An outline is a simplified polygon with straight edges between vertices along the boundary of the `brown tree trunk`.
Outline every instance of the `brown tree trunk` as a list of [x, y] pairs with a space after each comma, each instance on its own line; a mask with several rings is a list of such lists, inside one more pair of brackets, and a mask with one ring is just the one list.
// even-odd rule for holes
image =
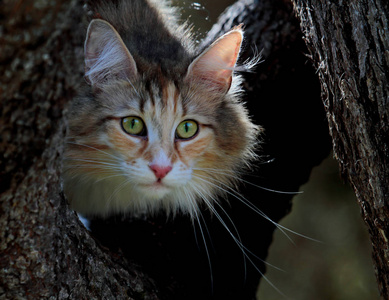
[[82, 79], [83, 57], [84, 14], [82, 1], [3, 1], [0, 7], [0, 14], [2, 21], [0, 44], [0, 71], [1, 117], [0, 121], [1, 141], [0, 181], [1, 185], [0, 222], [0, 299], [43, 299], [53, 297], [60, 299], [158, 299], [151, 283], [135, 268], [119, 257], [112, 256], [109, 252], [99, 247], [83, 227], [74, 212], [70, 211], [62, 194], [61, 159], [66, 128], [66, 107]]
[[[69, 210], [62, 191], [61, 164], [66, 127], [66, 109], [83, 78], [83, 43], [86, 27], [84, 1], [74, 0], [35, 1], [31, 0], [8, 0], [0, 3], [0, 137], [0, 299], [24, 298], [35, 299], [54, 297], [64, 299], [157, 299], [183, 284], [178, 275], [170, 281], [171, 285], [166, 287], [157, 282], [158, 288], [165, 288], [157, 294], [153, 283], [124, 258], [120, 250], [113, 253], [94, 240], [81, 224], [74, 212]], [[246, 27], [246, 49], [243, 54], [243, 59], [253, 55], [255, 48], [262, 52], [265, 62], [259, 65], [255, 73], [245, 75], [246, 100], [256, 122], [264, 126], [266, 131], [261, 155], [274, 162], [261, 165], [254, 182], [270, 189], [295, 191], [308, 178], [311, 168], [328, 154], [327, 130], [319, 97], [319, 85], [313, 69], [307, 64], [298, 23], [292, 14], [291, 2], [279, 0], [258, 1], [242, 0], [228, 10], [209, 34], [206, 43], [233, 26], [244, 22]], [[183, 299], [204, 299], [198, 280], [209, 281], [208, 260], [204, 270], [196, 272], [198, 254], [191, 221], [183, 217], [175, 220], [154, 220], [132, 224], [132, 233], [126, 230], [120, 240], [129, 242], [129, 248], [156, 255], [160, 261], [173, 256], [177, 252], [184, 255], [184, 264], [194, 262], [184, 270], [192, 286], [186, 286]], [[214, 247], [220, 251], [211, 254], [215, 268], [214, 277], [215, 291], [211, 292], [215, 299], [252, 299], [261, 274], [250, 265], [247, 269], [247, 276], [233, 270], [234, 263], [243, 270], [242, 254], [239, 248], [225, 243], [222, 238], [231, 239], [214, 217], [207, 220]], [[271, 242], [274, 226], [240, 204], [234, 198], [223, 204], [240, 231], [245, 245], [264, 260]], [[276, 221], [289, 212], [292, 195], [270, 192], [247, 186], [243, 189], [247, 197]], [[168, 260], [167, 271], [183, 264], [180, 260]], [[108, 236], [116, 234], [116, 230], [103, 223], [102, 227], [108, 231]], [[224, 290], [217, 297], [218, 281]], [[257, 264], [261, 272], [266, 269], [262, 261]], [[189, 239], [193, 239], [187, 248], [180, 248]], [[160, 259], [161, 249], [166, 252], [166, 257]]]
[[335, 154], [343, 174], [353, 187], [360, 205], [363, 218], [368, 228], [372, 243], [376, 274], [382, 299], [389, 299], [389, 147], [389, 3], [385, 0], [353, 0], [347, 1], [293, 0], [296, 13], [301, 22], [301, 27], [320, 80], [322, 89], [322, 98], [326, 111]]

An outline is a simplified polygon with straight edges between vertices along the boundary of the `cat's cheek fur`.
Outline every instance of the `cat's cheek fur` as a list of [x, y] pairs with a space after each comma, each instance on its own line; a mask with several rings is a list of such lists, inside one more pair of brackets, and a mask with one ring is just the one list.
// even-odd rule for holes
[[147, 145], [144, 139], [140, 137], [133, 137], [125, 133], [120, 126], [118, 121], [114, 120], [107, 128], [109, 142], [112, 144], [113, 148], [124, 154], [124, 155], [135, 152], [139, 149], [141, 149]]
[[207, 149], [212, 148], [214, 138], [212, 130], [204, 126], [200, 126], [199, 133], [195, 138], [188, 140], [176, 141], [176, 146], [178, 157], [186, 164], [192, 166], [195, 162], [199, 160], [203, 154]]

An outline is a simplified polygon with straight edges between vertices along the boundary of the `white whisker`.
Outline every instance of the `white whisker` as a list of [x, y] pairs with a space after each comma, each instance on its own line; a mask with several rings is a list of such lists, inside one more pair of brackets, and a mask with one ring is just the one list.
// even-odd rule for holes
[[107, 211], [110, 209], [107, 209], [111, 206], [111, 202], [112, 203], [115, 196], [131, 181], [127, 180], [124, 180], [122, 183], [117, 186], [111, 194], [109, 198], [106, 201], [106, 207]]
[[[256, 258], [267, 265], [273, 267], [278, 270], [282, 270], [268, 263], [254, 254], [245, 247], [242, 243], [237, 229], [234, 223], [229, 216], [222, 206], [216, 201], [214, 201], [228, 218], [238, 235], [238, 238], [233, 234], [218, 212], [215, 209], [211, 203], [206, 200], [207, 197], [203, 195], [201, 191], [198, 190], [199, 194], [202, 195], [204, 201], [206, 201], [207, 205], [212, 211], [235, 242], [239, 248], [242, 252], [244, 258], [245, 274], [246, 272], [246, 258], [257, 271], [269, 284], [271, 286], [280, 294], [285, 297], [287, 296], [279, 290], [267, 277], [257, 266], [251, 258], [247, 253], [247, 252], [251, 254]], [[204, 191], [200, 185], [196, 187]]]
[[118, 161], [120, 158], [115, 156], [115, 155], [112, 154], [97, 148], [89, 145], [79, 143], [71, 142], [67, 141], [68, 144], [77, 145], [77, 146], [81, 146], [95, 150], [100, 152], [104, 154], [114, 158], [116, 160], [114, 161]]
[[112, 174], [114, 175], [104, 177], [96, 180], [95, 183], [98, 183], [104, 180], [116, 177], [119, 177], [123, 175], [120, 174]]
[[[310, 240], [317, 242], [321, 242], [317, 240], [304, 235], [294, 231], [277, 223], [270, 218], [257, 207], [251, 203], [248, 199], [241, 195], [237, 194], [235, 190], [234, 190], [223, 182], [215, 179], [213, 177], [212, 179], [221, 185], [225, 187], [226, 188], [223, 188], [209, 181], [210, 178], [205, 177], [198, 174], [194, 175], [194, 177], [195, 177], [202, 181], [206, 182], [211, 185], [232, 196], [237, 199], [257, 213], [262, 217], [278, 228], [293, 244], [295, 244], [294, 242], [286, 232], [289, 232], [293, 234], [304, 238]], [[207, 182], [204, 178], [208, 179], [208, 181]]]
[[68, 158], [65, 160], [73, 161], [84, 162], [89, 164], [84, 164], [86, 165], [90, 165], [89, 163], [94, 163], [99, 166], [103, 165], [104, 166], [108, 166], [118, 168], [118, 164], [115, 164], [107, 162], [96, 160], [80, 158]]
[[[239, 241], [238, 246], [241, 245], [241, 239], [238, 231], [234, 223], [231, 219], [227, 213], [219, 203], [215, 197], [211, 195], [207, 196], [203, 194], [207, 192], [199, 185], [195, 183], [194, 184], [195, 188], [198, 194], [200, 195], [207, 206], [218, 219], [231, 236], [233, 237], [234, 241], [238, 241], [234, 235], [230, 230], [227, 225], [219, 214], [215, 209], [213, 205], [207, 198], [209, 197], [214, 201], [212, 202], [217, 204], [222, 210], [229, 220], [233, 227], [238, 237]], [[245, 270], [245, 275], [246, 273], [246, 265], [245, 254], [243, 250], [243, 255]]]
[[[189, 200], [198, 223], [201, 234], [203, 240], [206, 253], [209, 266], [210, 270], [211, 282], [211, 286], [213, 290], [213, 274], [211, 260], [209, 250], [206, 241], [202, 226], [198, 215], [200, 213], [200, 214], [203, 219], [203, 217], [201, 213], [202, 212], [198, 212], [197, 205], [194, 200], [192, 195], [185, 189], [184, 188], [184, 192], [188, 200]], [[204, 222], [205, 226], [206, 226], [205, 220]], [[208, 236], [209, 234], [208, 230], [207, 228]], [[196, 238], [196, 233], [195, 236]]]
[[[292, 192], [286, 191], [281, 191], [268, 188], [258, 185], [255, 184], [235, 175], [232, 171], [228, 170], [223, 172], [223, 170], [214, 169], [210, 168], [194, 168], [194, 170], [205, 171], [211, 173], [224, 175], [234, 179], [241, 182], [248, 184], [266, 191], [282, 194], [294, 195], [303, 193], [303, 191]], [[241, 175], [252, 175], [248, 173], [238, 173]]]
[[[202, 196], [207, 205], [212, 211], [216, 216], [232, 237], [233, 239], [238, 245], [241, 249], [244, 254], [247, 255], [245, 252], [247, 251], [249, 253], [257, 259], [269, 266], [270, 266], [276, 269], [276, 270], [283, 271], [283, 270], [269, 263], [257, 256], [251, 251], [246, 247], [244, 245], [241, 240], [241, 238], [237, 229], [233, 221], [221, 204], [213, 197], [211, 196], [213, 203], [215, 203], [222, 211], [232, 225], [237, 235], [237, 237], [234, 236], [232, 232], [228, 229], [227, 225], [221, 217], [217, 212], [213, 206], [206, 198], [207, 197], [203, 195], [205, 194], [200, 193]], [[199, 186], [198, 188], [201, 188], [205, 193], [204, 189]]]

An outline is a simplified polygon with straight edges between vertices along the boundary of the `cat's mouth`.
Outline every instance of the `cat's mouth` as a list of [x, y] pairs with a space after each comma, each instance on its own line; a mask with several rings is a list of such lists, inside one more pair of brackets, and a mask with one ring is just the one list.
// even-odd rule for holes
[[157, 180], [151, 183], [144, 183], [139, 185], [145, 195], [155, 199], [159, 199], [162, 198], [171, 191], [171, 187], [170, 187], [161, 180]]
[[142, 183], [138, 185], [142, 187], [145, 188], [167, 188], [167, 185], [162, 182], [163, 181], [157, 180], [151, 183]]
[[160, 188], [167, 188], [166, 184], [163, 183], [161, 179], [156, 180], [154, 183], [153, 183], [149, 185], [150, 187], [157, 188], [157, 189]]

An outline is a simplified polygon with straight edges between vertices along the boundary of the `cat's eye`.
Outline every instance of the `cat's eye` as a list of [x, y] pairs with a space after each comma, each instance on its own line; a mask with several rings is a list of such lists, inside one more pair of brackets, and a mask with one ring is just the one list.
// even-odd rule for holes
[[142, 119], [139, 118], [134, 116], [129, 116], [131, 117], [126, 117], [122, 119], [122, 127], [125, 132], [132, 135], [144, 136], [146, 133], [146, 128], [144, 123]]
[[185, 120], [179, 124], [176, 130], [176, 138], [179, 139], [189, 139], [193, 137], [197, 134], [198, 130], [198, 123], [192, 120]]

